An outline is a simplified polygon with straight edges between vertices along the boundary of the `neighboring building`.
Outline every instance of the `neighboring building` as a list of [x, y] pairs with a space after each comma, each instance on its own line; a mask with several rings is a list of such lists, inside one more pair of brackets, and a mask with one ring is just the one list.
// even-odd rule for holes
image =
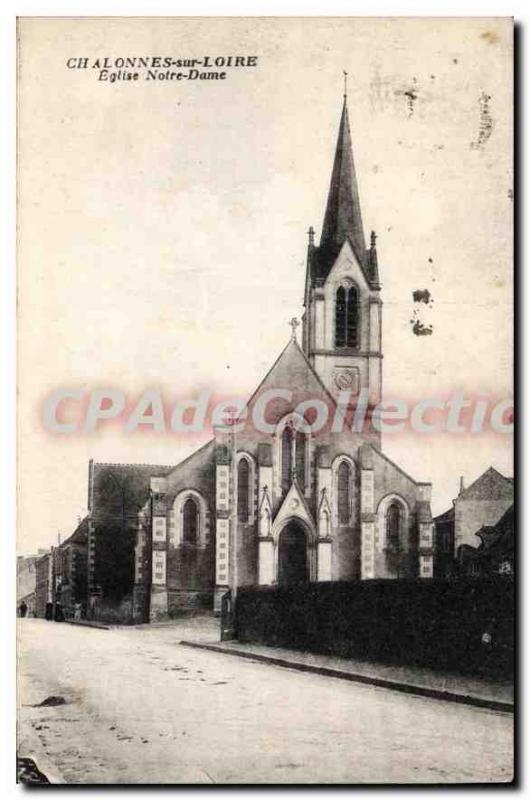
[[33, 559], [17, 559], [17, 570], [19, 574], [17, 596], [18, 606], [24, 598], [30, 612], [42, 618], [54, 611], [56, 604], [60, 605], [66, 619], [76, 615], [104, 618], [108, 614], [117, 621], [132, 621], [132, 601], [135, 573], [135, 547], [138, 523], [138, 513], [149, 496], [151, 476], [164, 476], [171, 470], [170, 466], [97, 463], [89, 461], [88, 514], [65, 541], [47, 551], [43, 550]]
[[17, 610], [24, 601], [27, 607], [26, 616], [35, 616], [36, 612], [36, 561], [40, 555], [33, 555], [29, 556], [17, 556]]
[[[462, 477], [459, 494], [453, 501], [453, 507], [435, 518], [435, 546], [434, 573], [435, 577], [448, 577], [452, 574], [460, 573], [460, 567], [463, 562], [459, 555], [462, 548], [475, 554], [480, 544], [480, 553], [484, 552], [482, 538], [485, 530], [487, 539], [487, 531], [498, 523], [503, 516], [513, 505], [514, 497], [513, 478], [505, 477], [491, 466], [466, 489]], [[513, 520], [513, 515], [507, 517]]]
[[471, 577], [491, 577], [495, 575], [501, 575], [510, 576], [514, 574], [514, 508], [512, 504], [494, 526], [482, 526], [475, 534], [480, 540], [480, 546], [474, 547], [465, 544], [459, 547], [457, 557], [459, 573]]
[[454, 521], [454, 505], [452, 508], [440, 515], [434, 518], [434, 550], [433, 577], [440, 579], [446, 579], [452, 577], [455, 572]]
[[301, 348], [296, 341], [294, 322], [291, 339], [248, 403], [248, 419], [269, 390], [287, 389], [293, 393], [288, 401], [277, 396], [267, 404], [268, 433], [245, 430], [234, 434], [229, 426], [216, 429], [214, 439], [176, 467], [151, 480], [151, 493], [138, 516], [135, 573], [135, 619], [154, 619], [194, 606], [219, 607], [221, 597], [231, 585], [288, 585], [302, 582], [414, 577], [430, 578], [433, 574], [433, 525], [430, 507], [431, 484], [415, 481], [381, 452], [380, 435], [371, 427], [334, 433], [329, 426], [315, 436], [303, 431], [304, 417], [295, 410], [301, 401], [318, 397], [335, 415], [340, 392], [351, 391], [352, 399], [344, 410], [347, 417], [355, 412], [357, 404], [366, 401], [369, 414], [382, 397], [382, 306], [375, 233], [366, 249], [345, 98], [320, 243], [317, 247], [310, 228]]
[[505, 477], [491, 466], [466, 489], [462, 486], [458, 496], [454, 502], [455, 517], [454, 540], [455, 551], [464, 544], [474, 547], [477, 543], [475, 537], [480, 527], [494, 525], [502, 515], [514, 502], [513, 478]]
[[54, 585], [53, 562], [53, 555], [52, 551], [48, 551], [38, 558], [35, 565], [36, 571], [36, 616], [40, 618], [45, 618], [47, 609], [54, 600]]
[[135, 571], [134, 559], [139, 510], [143, 507], [149, 495], [151, 477], [166, 476], [172, 468], [168, 466], [152, 465], [100, 463], [89, 461], [88, 513], [86, 527], [88, 549], [87, 564], [87, 615], [93, 617], [113, 615], [112, 619], [130, 620], [132, 613], [132, 599]]
[[87, 563], [88, 517], [80, 522], [72, 535], [66, 540], [50, 550], [40, 550], [36, 556], [17, 558], [17, 607], [24, 600], [28, 608], [27, 616], [36, 616], [42, 618], [54, 612], [55, 605], [59, 604], [67, 618], [73, 617], [76, 604], [80, 604], [84, 614], [87, 602]]
[[66, 619], [75, 618], [77, 606], [82, 617], [86, 615], [87, 599], [88, 524], [88, 517], [85, 517], [79, 524], [71, 536], [54, 549], [55, 569], [55, 601], [61, 605], [63, 613]]

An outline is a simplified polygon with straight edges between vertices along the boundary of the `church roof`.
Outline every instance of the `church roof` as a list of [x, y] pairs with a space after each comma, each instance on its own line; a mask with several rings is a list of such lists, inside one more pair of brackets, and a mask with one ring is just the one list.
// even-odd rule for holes
[[166, 477], [167, 483], [167, 494], [169, 498], [174, 497], [177, 491], [180, 491], [178, 484], [179, 479], [184, 475], [188, 476], [196, 474], [196, 470], [201, 468], [213, 456], [215, 449], [215, 439], [210, 439], [196, 450], [191, 453], [180, 462], [173, 467]]
[[366, 459], [370, 457], [370, 454], [375, 457], [388, 463], [406, 479], [416, 485], [418, 482], [401, 467], [380, 449], [375, 447], [371, 442], [364, 442], [362, 450], [362, 455], [363, 463], [366, 464]]
[[319, 247], [310, 246], [309, 261], [310, 272], [313, 282], [320, 283], [324, 282], [345, 241], [348, 241], [369, 283], [378, 285], [378, 277], [377, 256], [375, 250], [375, 236], [372, 237], [370, 250], [366, 249], [352, 145], [346, 96], [345, 96], [341, 117], [328, 197]]
[[[333, 408], [336, 404], [334, 398], [329, 392], [302, 350], [294, 337], [288, 343], [248, 401], [249, 408], [267, 389], [290, 389], [298, 400], [308, 397], [324, 397], [329, 400]], [[283, 411], [278, 419], [269, 419], [271, 423], [277, 422], [285, 413], [285, 404], [283, 404]]]
[[138, 510], [143, 506], [149, 495], [151, 477], [165, 477], [175, 467], [164, 465], [107, 463], [99, 462], [91, 462], [89, 473], [89, 511], [95, 521], [121, 520], [124, 514], [129, 519], [134, 519]]

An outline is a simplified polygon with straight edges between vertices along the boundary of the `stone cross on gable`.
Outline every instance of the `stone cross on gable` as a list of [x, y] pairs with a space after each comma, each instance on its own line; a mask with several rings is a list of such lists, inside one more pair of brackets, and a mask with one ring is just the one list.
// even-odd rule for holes
[[292, 341], [296, 341], [296, 329], [299, 325], [300, 324], [297, 319], [297, 318], [294, 317], [290, 320], [289, 325], [291, 326], [292, 330], [291, 339]]

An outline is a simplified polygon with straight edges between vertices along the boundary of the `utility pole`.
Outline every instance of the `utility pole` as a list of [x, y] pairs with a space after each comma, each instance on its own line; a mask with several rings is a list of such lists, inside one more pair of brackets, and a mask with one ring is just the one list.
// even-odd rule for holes
[[229, 439], [230, 443], [231, 459], [232, 497], [232, 502], [230, 512], [230, 518], [232, 537], [232, 549], [231, 590], [233, 607], [235, 610], [235, 603], [237, 595], [238, 583], [238, 559], [237, 555], [238, 541], [238, 521], [237, 506], [238, 502], [237, 483], [237, 434], [236, 427], [240, 420], [237, 416], [237, 411], [233, 410], [228, 413], [227, 420], [227, 424], [230, 428]]

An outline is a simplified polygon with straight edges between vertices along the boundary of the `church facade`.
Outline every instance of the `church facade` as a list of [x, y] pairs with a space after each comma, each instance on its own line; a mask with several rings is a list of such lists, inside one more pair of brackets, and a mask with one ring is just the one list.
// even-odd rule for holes
[[[252, 420], [258, 403], [267, 423], [258, 430], [239, 421], [216, 428], [214, 438], [164, 476], [152, 478], [150, 496], [138, 515], [135, 555], [134, 618], [158, 619], [195, 606], [219, 609], [221, 596], [235, 586], [276, 586], [311, 581], [353, 581], [378, 578], [433, 577], [433, 524], [430, 505], [431, 485], [412, 478], [382, 452], [380, 434], [370, 420], [382, 394], [382, 302], [375, 233], [366, 246], [345, 97], [320, 242], [310, 227], [301, 344], [297, 341], [295, 325], [289, 342], [248, 402], [246, 420]], [[333, 419], [344, 419], [347, 425], [328, 424], [313, 434], [310, 409], [316, 399], [327, 406]], [[351, 424], [361, 402], [366, 406], [368, 425]]]

